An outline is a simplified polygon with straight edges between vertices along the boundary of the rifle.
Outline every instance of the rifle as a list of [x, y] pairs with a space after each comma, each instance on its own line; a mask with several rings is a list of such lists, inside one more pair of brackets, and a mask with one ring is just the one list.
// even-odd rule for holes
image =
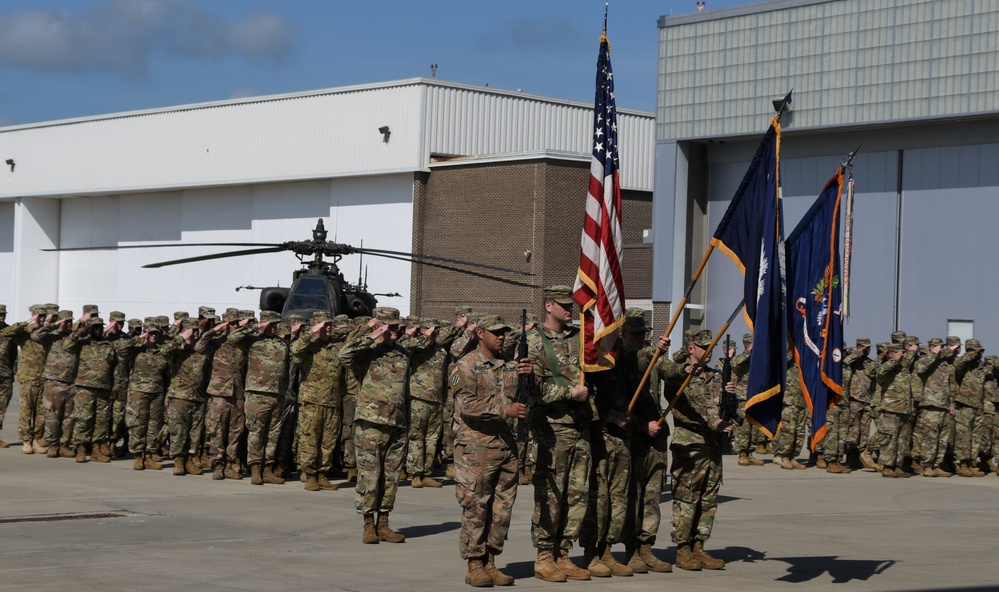
[[[516, 398], [516, 402], [527, 405], [529, 415], [534, 402], [531, 392], [533, 387], [533, 374], [520, 374], [518, 377], [518, 385]], [[529, 356], [526, 331], [527, 317], [526, 309], [522, 309], [522, 321], [521, 325], [522, 329], [520, 339], [517, 350], [517, 362]], [[527, 420], [523, 419], [518, 422], [518, 441], [524, 442], [528, 442], [528, 433]]]
[[721, 378], [722, 380], [722, 393], [720, 403], [720, 419], [724, 421], [729, 421], [739, 426], [743, 424], [744, 419], [738, 415], [738, 402], [734, 393], [726, 391], [724, 386], [731, 382], [732, 372], [730, 351], [731, 343], [730, 336], [726, 333], [725, 350], [725, 356], [722, 360]]

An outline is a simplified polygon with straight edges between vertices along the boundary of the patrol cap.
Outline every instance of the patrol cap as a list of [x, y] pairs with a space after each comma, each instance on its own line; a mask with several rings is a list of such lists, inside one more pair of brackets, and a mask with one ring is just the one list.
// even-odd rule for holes
[[857, 338], [856, 342], [856, 346], [859, 347], [869, 347], [871, 346], [871, 342], [870, 338]]
[[901, 344], [904, 340], [906, 336], [906, 331], [895, 331], [890, 334], [892, 344], [893, 343], [897, 343]]
[[966, 339], [964, 347], [967, 352], [974, 351], [985, 351], [981, 344], [979, 340], [975, 339]]
[[876, 349], [877, 353], [886, 353], [889, 343], [885, 342], [880, 342], [876, 345]]
[[142, 328], [143, 325], [141, 320], [134, 318], [128, 320], [128, 325], [129, 329]]
[[90, 318], [88, 322], [90, 326], [105, 326], [105, 322], [101, 317], [96, 316]]
[[372, 317], [388, 325], [400, 325], [400, 313], [398, 309], [390, 307], [376, 307], [372, 312]]
[[984, 356], [984, 361], [990, 365], [992, 366], [996, 366], [999, 362], [999, 356], [994, 355]]
[[350, 319], [348, 315], [344, 314], [340, 314], [335, 316], [332, 320], [335, 328], [344, 328], [350, 325]]
[[48, 314], [46, 305], [38, 304], [34, 304], [29, 307], [29, 312], [32, 314]]
[[115, 322], [124, 323], [126, 319], [126, 317], [124, 313], [120, 311], [112, 311], [109, 316], [110, 320]]
[[145, 317], [142, 327], [144, 333], [157, 333], [161, 332], [160, 326], [155, 317]]
[[919, 346], [920, 341], [918, 337], [909, 335], [904, 338], [903, 343], [905, 346], [913, 345]]
[[469, 313], [467, 316], [467, 322], [478, 325], [479, 320], [483, 315], [479, 313]]
[[888, 343], [885, 349], [886, 353], [894, 353], [903, 351], [903, 347], [901, 343]]
[[421, 322], [421, 318], [416, 315], [409, 315], [405, 317], [405, 324], [411, 327], [419, 327]]
[[217, 313], [213, 307], [204, 306], [200, 306], [198, 310], [198, 316], [201, 318], [212, 317]]
[[304, 324], [306, 322], [306, 318], [302, 315], [298, 314], [293, 314], [288, 317], [289, 326], [296, 325]]
[[[320, 323], [329, 324], [333, 321], [328, 313], [324, 311], [318, 311], [313, 314], [311, 320], [312, 324]], [[297, 316], [296, 314], [291, 316]], [[291, 317], [288, 319], [291, 320]]]
[[273, 311], [265, 310], [261, 311], [259, 320], [260, 324], [277, 323], [281, 322], [281, 315]]
[[95, 315], [99, 313], [98, 305], [92, 304], [88, 304], [83, 306], [83, 313], [84, 315], [89, 313]]
[[455, 316], [466, 316], [473, 311], [470, 306], [465, 305], [461, 305], [463, 306], [458, 306], [455, 310]]
[[52, 303], [45, 304], [46, 314], [57, 315], [59, 311], [59, 307], [58, 304]]
[[944, 343], [943, 339], [939, 338], [932, 338], [927, 341], [927, 346], [931, 347], [936, 346], [942, 346]]
[[168, 316], [160, 315], [153, 318], [160, 326], [165, 327], [170, 324]]
[[7, 314], [7, 312], [6, 305], [2, 304], [0, 304], [0, 314]]
[[181, 321], [190, 317], [189, 313], [184, 311], [177, 311], [173, 313], [174, 321]]
[[684, 333], [684, 344], [691, 342], [694, 338], [698, 331], [698, 329], [687, 329]]
[[746, 333], [742, 336], [742, 340], [744, 344], [749, 344], [753, 343], [754, 335], [751, 333]]
[[644, 309], [638, 308], [630, 308], [625, 311], [626, 317], [622, 329], [623, 332], [632, 333], [643, 333], [648, 331], [648, 327], [645, 322], [645, 313]]
[[73, 312], [70, 310], [59, 310], [57, 314], [58, 321], [64, 321], [68, 320], [73, 321]]
[[572, 290], [569, 286], [563, 285], [553, 285], [545, 288], [544, 291], [544, 297], [545, 301], [553, 301], [563, 306], [570, 306], [574, 304], [574, 301], [572, 297]]
[[526, 316], [528, 324], [534, 324], [536, 325], [541, 323], [541, 321], [537, 314], [533, 313], [528, 313]]
[[239, 310], [239, 320], [252, 320], [257, 318], [253, 310], [243, 310]]
[[190, 329], [195, 330], [193, 329], [198, 329], [198, 323], [197, 319], [186, 318], [181, 321], [181, 328], [184, 330]]
[[711, 343], [713, 339], [712, 331], [706, 329], [702, 329], [695, 333], [692, 340], [695, 345], [702, 348], [707, 348]]
[[961, 339], [956, 336], [946, 336], [946, 345], [948, 346], [961, 345]]
[[287, 322], [279, 322], [277, 326], [276, 332], [278, 336], [283, 337], [287, 336], [291, 334], [291, 325]]
[[499, 315], [491, 314], [483, 314], [480, 318], [477, 324], [477, 328], [482, 328], [488, 331], [493, 332], [512, 329]]
[[424, 329], [431, 329], [440, 327], [442, 324], [439, 320], [432, 318], [421, 318], [420, 321], [419, 326]]

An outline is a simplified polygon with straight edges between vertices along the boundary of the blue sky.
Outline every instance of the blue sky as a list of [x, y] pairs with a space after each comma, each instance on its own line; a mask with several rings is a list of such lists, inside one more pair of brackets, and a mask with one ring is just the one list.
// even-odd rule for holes
[[[5, 0], [0, 8], [0, 125], [11, 125], [123, 111], [376, 82], [431, 75], [430, 64], [438, 64], [437, 79], [521, 90], [529, 93], [592, 102], [598, 41], [603, 17], [604, 0], [380, 0], [281, 0]], [[611, 0], [609, 26], [618, 107], [651, 111], [655, 106], [658, 16], [696, 12], [695, 0]], [[708, 9], [748, 3], [740, 0], [708, 0]]]

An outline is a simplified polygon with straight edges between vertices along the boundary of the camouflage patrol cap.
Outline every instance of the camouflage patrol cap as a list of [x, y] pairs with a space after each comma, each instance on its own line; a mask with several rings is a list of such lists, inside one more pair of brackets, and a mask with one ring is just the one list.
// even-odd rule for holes
[[276, 334], [281, 337], [289, 336], [291, 333], [291, 327], [289, 323], [285, 322], [279, 322], [277, 326]]
[[372, 312], [372, 316], [376, 319], [388, 325], [400, 325], [400, 313], [398, 309], [390, 307], [376, 307]]
[[335, 328], [344, 328], [350, 325], [350, 317], [345, 314], [340, 314], [335, 316], [332, 320]]
[[48, 314], [46, 305], [38, 304], [34, 304], [29, 307], [30, 314]]
[[259, 324], [279, 323], [281, 320], [281, 315], [273, 311], [265, 310], [260, 312]]
[[975, 339], [967, 339], [965, 342], [964, 349], [969, 352], [972, 351], [985, 351], [981, 344], [979, 340]]
[[59, 311], [59, 307], [58, 304], [52, 303], [45, 304], [46, 314], [57, 315]]
[[751, 333], [746, 333], [742, 336], [742, 340], [744, 344], [749, 344], [753, 343], [754, 335]]
[[229, 308], [223, 313], [222, 320], [227, 323], [237, 321], [239, 317], [239, 313], [238, 309]]
[[886, 353], [895, 353], [903, 351], [903, 345], [900, 343], [888, 343], [885, 349]]
[[190, 317], [189, 313], [184, 311], [177, 311], [173, 313], [174, 321], [181, 321]]
[[120, 311], [112, 311], [109, 316], [110, 320], [112, 321], [121, 323], [125, 322], [126, 318], [125, 314]]
[[999, 356], [994, 355], [984, 356], [984, 361], [991, 366], [996, 367], [999, 362]]
[[254, 311], [245, 309], [239, 311], [239, 320], [255, 320], [256, 318]]
[[912, 345], [918, 346], [920, 343], [920, 339], [916, 336], [909, 335], [904, 338], [903, 344], [907, 346]]
[[574, 304], [574, 301], [572, 297], [572, 290], [569, 286], [563, 285], [553, 285], [545, 288], [544, 291], [544, 297], [545, 301], [553, 301], [563, 306], [570, 306]]
[[885, 353], [887, 352], [887, 348], [889, 344], [888, 342], [880, 342], [876, 345], [876, 349], [877, 353]]
[[56, 313], [57, 315], [58, 321], [64, 321], [68, 320], [73, 321], [73, 312], [70, 310], [60, 310]]
[[695, 333], [692, 340], [695, 345], [702, 348], [707, 348], [711, 343], [713, 339], [712, 331], [706, 329], [702, 329]]
[[198, 316], [202, 318], [214, 316], [216, 314], [216, 310], [212, 307], [204, 306], [199, 306], [198, 312]]
[[142, 328], [144, 333], [158, 333], [162, 331], [159, 324], [155, 317], [146, 317], [143, 322]]
[[510, 330], [513, 328], [506, 324], [500, 315], [490, 314], [485, 314], [480, 316], [477, 326], [491, 332], [495, 332], [505, 330]]
[[84, 315], [89, 313], [93, 315], [99, 314], [98, 305], [88, 304], [83, 306], [82, 310]]
[[942, 346], [944, 343], [943, 339], [934, 337], [928, 340], [927, 345], [927, 346], [931, 347], [936, 346]]
[[404, 320], [406, 325], [412, 327], [419, 327], [421, 322], [421, 318], [416, 315], [407, 315]]
[[419, 326], [424, 329], [428, 329], [439, 328], [442, 324], [438, 319], [430, 318], [421, 318], [420, 321]]
[[527, 319], [527, 323], [536, 325], [542, 323], [538, 315], [534, 313], [528, 313], [526, 317]]
[[470, 306], [465, 305], [462, 306], [458, 306], [455, 310], [455, 316], [466, 316], [473, 311]]
[[699, 330], [697, 329], [687, 329], [684, 333], [684, 344], [688, 343], [692, 341]]
[[181, 329], [184, 330], [190, 329], [194, 330], [199, 328], [197, 319], [186, 318], [181, 321]]
[[956, 336], [946, 336], [946, 345], [948, 346], [961, 345], [961, 339]]
[[98, 316], [94, 316], [89, 319], [87, 323], [91, 326], [105, 326], [105, 321]]
[[2, 304], [0, 304], [0, 314], [7, 314], [7, 312], [6, 305]]
[[[331, 324], [333, 321], [328, 312], [324, 311], [318, 311], [312, 314], [311, 323], [314, 324], [318, 323]], [[296, 314], [291, 316], [297, 316]], [[291, 320], [291, 317], [288, 319]]]
[[890, 336], [892, 343], [897, 343], [902, 344], [906, 336], [906, 331], [893, 331]]
[[[306, 318], [302, 315], [298, 314], [293, 314], [288, 317], [288, 322], [290, 326], [303, 324], [306, 322]], [[321, 314], [326, 314], [325, 312]]]
[[626, 318], [622, 326], [622, 331], [629, 333], [643, 333], [649, 330], [645, 322], [645, 313], [644, 309], [639, 308], [630, 308], [625, 311]]
[[141, 328], [142, 328], [143, 325], [141, 320], [139, 319], [134, 318], [128, 320], [128, 325], [130, 329]]
[[871, 342], [870, 338], [857, 338], [856, 342], [856, 346], [859, 347], [869, 347], [871, 346]]
[[168, 317], [164, 315], [160, 315], [153, 318], [160, 326], [164, 327], [169, 326], [170, 322]]

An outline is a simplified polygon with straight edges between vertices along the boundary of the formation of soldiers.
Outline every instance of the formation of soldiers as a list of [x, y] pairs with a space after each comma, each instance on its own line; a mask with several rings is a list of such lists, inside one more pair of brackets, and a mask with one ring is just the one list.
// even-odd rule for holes
[[[651, 345], [642, 309], [630, 309], [620, 334], [617, 364], [612, 371], [582, 374], [570, 287], [547, 287], [543, 319], [530, 314], [525, 325], [513, 328], [496, 315], [474, 315], [468, 307], [459, 307], [452, 322], [401, 316], [395, 308], [376, 308], [371, 317], [290, 317], [286, 323], [275, 312], [201, 308], [198, 313], [130, 320], [115, 310], [103, 321], [96, 306], [86, 305], [80, 318], [51, 304], [32, 306], [30, 319], [7, 326], [5, 308], [0, 304], [0, 409], [7, 410], [15, 376], [20, 385], [19, 434], [23, 453], [101, 463], [131, 455], [134, 470], [160, 470], [165, 457], [172, 458], [174, 476], [211, 472], [213, 480], [250, 478], [252, 485], [281, 484], [296, 471], [308, 491], [337, 490], [330, 477], [340, 470], [356, 482], [354, 506], [363, 519], [362, 543], [404, 542], [388, 523], [400, 482], [409, 478], [412, 488], [443, 486], [432, 474], [436, 464], [453, 480], [462, 512], [460, 554], [469, 566], [465, 581], [472, 586], [509, 585], [514, 580], [496, 567], [495, 558], [502, 552], [518, 484], [533, 484], [535, 508], [530, 536], [537, 551], [535, 576], [550, 582], [673, 570], [653, 552], [661, 521], [660, 497], [668, 475], [672, 491], [672, 540], [677, 546], [677, 566], [685, 570], [722, 569], [725, 563], [703, 550], [715, 520], [726, 434], [741, 465], [763, 465], [753, 452], [771, 446], [775, 465], [791, 470], [806, 467], [796, 459], [806, 441], [807, 410], [791, 355], [781, 428], [771, 444], [748, 421], [737, 427], [721, 419], [719, 401], [723, 388], [744, 398], [752, 336], [744, 336], [745, 352], [729, 351], [734, 379], [723, 386], [720, 372], [708, 364], [709, 331], [686, 331], [682, 347], [672, 357], [660, 356], [629, 412], [631, 399], [656, 353], [669, 350], [668, 338]], [[887, 476], [980, 476], [995, 469], [996, 357], [985, 357], [978, 341], [968, 340], [962, 355], [957, 338], [934, 339], [921, 349], [918, 339], [898, 332], [870, 358], [870, 341], [862, 338], [844, 358], [843, 397], [831, 413], [815, 464], [834, 474], [865, 466]], [[663, 421], [664, 404], [686, 380], [690, 382], [672, 409], [674, 434]], [[530, 400], [517, 399], [520, 377], [529, 377]], [[583, 568], [568, 558], [575, 543], [584, 547]], [[627, 559], [619, 563], [609, 551], [623, 543]], [[527, 358], [516, 359], [525, 337]]]

